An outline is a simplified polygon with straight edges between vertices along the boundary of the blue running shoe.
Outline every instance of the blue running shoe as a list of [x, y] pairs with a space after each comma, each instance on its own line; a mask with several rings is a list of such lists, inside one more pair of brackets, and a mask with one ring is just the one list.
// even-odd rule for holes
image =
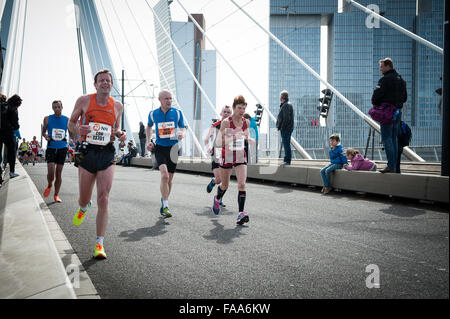
[[210, 193], [213, 189], [215, 185], [215, 178], [213, 177], [210, 182], [207, 186], [206, 190], [207, 190], [208, 193]]
[[216, 196], [214, 196], [214, 200], [212, 210], [214, 214], [218, 215], [220, 212], [220, 201], [216, 199]]
[[238, 225], [243, 225], [245, 223], [249, 222], [249, 217], [246, 212], [241, 212], [243, 213], [239, 213], [236, 223]]

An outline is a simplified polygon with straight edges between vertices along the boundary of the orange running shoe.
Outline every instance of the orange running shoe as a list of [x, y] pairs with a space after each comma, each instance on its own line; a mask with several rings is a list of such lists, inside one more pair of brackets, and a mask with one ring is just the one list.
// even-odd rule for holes
[[59, 197], [58, 195], [54, 195], [54, 201], [59, 203], [63, 202], [62, 201]]
[[50, 193], [52, 187], [47, 187], [44, 192], [43, 194], [44, 198], [48, 197]]

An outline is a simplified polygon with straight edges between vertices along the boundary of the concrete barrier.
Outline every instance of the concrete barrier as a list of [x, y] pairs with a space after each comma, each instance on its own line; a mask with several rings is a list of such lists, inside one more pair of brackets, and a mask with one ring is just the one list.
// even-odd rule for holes
[[[385, 195], [422, 200], [449, 203], [449, 177], [437, 176], [434, 171], [431, 175], [424, 173], [418, 174], [407, 173], [397, 174], [384, 174], [377, 172], [339, 170], [334, 172], [332, 179], [332, 186], [339, 189]], [[277, 164], [263, 163], [248, 165], [248, 178], [261, 180], [282, 182], [296, 184], [316, 186], [322, 186], [322, 181], [320, 175], [320, 167], [308, 165], [296, 164], [288, 166], [281, 166]], [[176, 170], [183, 171], [206, 173], [211, 173], [211, 162], [207, 160], [180, 158]], [[152, 167], [152, 161], [148, 158], [132, 158], [131, 165], [146, 167]]]

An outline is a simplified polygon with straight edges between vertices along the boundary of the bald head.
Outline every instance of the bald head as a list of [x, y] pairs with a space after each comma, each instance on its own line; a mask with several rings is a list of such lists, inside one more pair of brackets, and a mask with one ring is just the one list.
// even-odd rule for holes
[[171, 93], [167, 90], [162, 90], [161, 92], [160, 90], [159, 96], [158, 98], [161, 104], [161, 107], [165, 109], [169, 109], [171, 107], [172, 101], [172, 97]]

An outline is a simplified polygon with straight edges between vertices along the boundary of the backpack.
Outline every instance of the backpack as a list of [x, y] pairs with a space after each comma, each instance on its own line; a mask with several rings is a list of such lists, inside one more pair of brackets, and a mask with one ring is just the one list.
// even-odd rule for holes
[[403, 146], [401, 147], [407, 146], [409, 145], [412, 137], [412, 132], [410, 128], [406, 122], [401, 121], [400, 127], [398, 133], [398, 140], [399, 146]]
[[406, 83], [400, 75], [398, 75], [399, 77], [400, 82], [399, 84], [400, 88], [399, 93], [399, 99], [401, 100], [397, 101], [400, 103], [399, 106], [403, 105], [407, 100], [407, 90]]
[[379, 106], [375, 105], [372, 106], [368, 113], [372, 118], [374, 120], [380, 123], [385, 124], [392, 124], [393, 122], [393, 117], [396, 111], [396, 107], [393, 105], [389, 103], [383, 103]]

